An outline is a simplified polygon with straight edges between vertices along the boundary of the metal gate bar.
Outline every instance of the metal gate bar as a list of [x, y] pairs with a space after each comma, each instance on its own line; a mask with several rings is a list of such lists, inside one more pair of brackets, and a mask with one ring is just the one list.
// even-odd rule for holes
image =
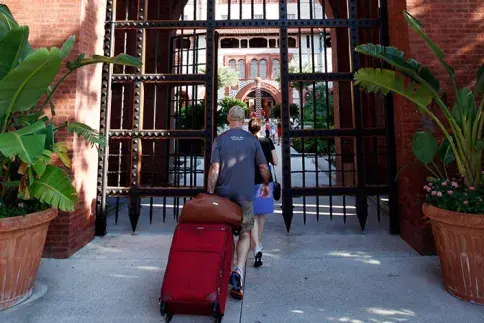
[[[363, 116], [363, 103], [359, 89], [351, 84], [354, 119], [350, 128], [334, 127], [329, 85], [352, 82], [354, 72], [360, 65], [360, 56], [352, 50], [360, 43], [361, 30], [379, 29], [382, 44], [388, 43], [386, 1], [380, 1], [381, 7], [378, 16], [373, 11], [375, 3], [368, 0], [348, 0], [348, 7], [339, 5], [339, 1], [331, 1], [333, 17], [328, 19], [326, 1], [311, 0], [308, 14], [302, 15], [302, 1], [296, 1], [297, 17], [288, 18], [288, 7], [294, 1], [280, 0], [278, 19], [267, 19], [267, 0], [262, 0], [262, 17], [256, 16], [254, 0], [244, 0], [250, 5], [250, 13], [245, 14], [242, 0], [182, 0], [107, 0], [104, 55], [113, 55], [120, 45], [114, 43], [117, 32], [124, 33], [124, 51], [135, 55], [146, 63], [148, 57], [154, 61], [154, 67], [146, 65], [135, 71], [114, 69], [108, 65], [103, 65], [100, 131], [108, 137], [109, 146], [100, 150], [99, 159], [96, 234], [101, 235], [106, 233], [107, 196], [115, 197], [115, 216], [117, 222], [121, 197], [129, 197], [129, 216], [133, 231], [136, 227], [142, 206], [149, 205], [150, 224], [153, 222], [153, 208], [158, 197], [163, 198], [163, 222], [166, 216], [167, 203], [172, 203], [175, 219], [183, 203], [203, 190], [196, 178], [199, 173], [207, 174], [210, 163], [211, 145], [217, 131], [214, 120], [216, 110], [218, 29], [278, 28], [280, 32], [279, 40], [283, 138], [282, 142], [283, 188], [282, 200], [284, 221], [289, 231], [294, 213], [294, 199], [301, 197], [304, 223], [310, 201], [314, 201], [316, 220], [320, 217], [320, 198], [329, 197], [329, 218], [333, 218], [334, 197], [343, 203], [343, 221], [346, 222], [348, 196], [356, 197], [356, 214], [363, 230], [368, 217], [368, 197], [376, 196], [377, 216], [380, 220], [380, 196], [388, 196], [390, 212], [390, 232], [398, 233], [396, 190], [393, 180], [396, 173], [395, 152], [395, 140], [391, 100], [385, 99], [384, 127], [377, 126], [375, 111], [371, 111], [372, 127], [365, 126]], [[349, 37], [351, 70], [328, 71], [327, 35], [329, 31], [348, 30]], [[302, 119], [301, 129], [290, 129], [289, 83], [305, 84], [313, 103], [307, 107], [301, 104], [301, 115], [306, 109], [312, 109], [312, 126]], [[353, 153], [356, 161], [353, 169], [337, 168], [319, 169], [319, 159], [352, 158]], [[299, 44], [299, 73], [289, 71], [289, 36], [292, 44], [294, 33]], [[366, 167], [379, 168], [383, 154], [386, 159], [387, 179], [382, 185], [380, 177], [370, 184]], [[316, 95], [324, 85], [326, 124], [317, 127]], [[195, 114], [195, 107], [199, 101], [198, 86], [205, 87], [203, 128], [195, 127], [199, 119]], [[302, 30], [305, 30], [308, 51], [311, 56], [311, 71], [302, 71]], [[325, 39], [322, 47], [324, 62], [315, 67], [315, 43], [316, 31]], [[197, 168], [200, 155], [192, 150], [196, 139], [203, 141], [203, 170]], [[114, 118], [112, 87], [116, 92], [116, 109], [120, 122], [119, 129], [110, 129]], [[215, 17], [216, 1], [227, 6], [227, 19]], [[306, 152], [309, 137], [318, 146], [328, 146], [325, 152]], [[144, 113], [149, 110], [144, 93], [152, 93], [152, 121], [145, 120]], [[301, 140], [302, 153], [291, 154], [291, 140]], [[173, 181], [159, 185], [158, 165]], [[291, 158], [302, 158], [302, 172], [292, 168]], [[293, 187], [292, 174], [302, 174], [302, 187]], [[169, 71], [157, 69], [163, 57], [169, 57]], [[191, 121], [192, 129], [178, 127], [181, 117]], [[153, 37], [157, 37], [154, 55], [146, 48]], [[306, 175], [315, 176], [316, 184], [312, 187], [306, 187]], [[159, 50], [160, 44], [168, 36], [168, 53]], [[345, 179], [347, 173], [355, 173], [354, 186]], [[306, 163], [306, 158], [314, 159], [316, 167], [313, 171]], [[319, 177], [321, 173], [329, 177], [329, 185], [320, 182]], [[347, 150], [331, 151], [334, 145], [351, 148], [349, 154]], [[162, 167], [156, 163], [158, 155], [167, 159]], [[205, 63], [197, 61], [201, 50], [205, 52]], [[200, 46], [201, 30], [205, 38], [206, 48]], [[341, 176], [340, 185], [332, 180], [333, 176]], [[148, 121], [154, 123], [152, 128], [145, 125]], [[198, 73], [205, 64], [205, 74]], [[193, 19], [186, 18], [185, 14], [193, 14]], [[204, 175], [203, 186], [209, 179]], [[165, 117], [165, 125], [158, 124]], [[145, 163], [152, 168], [146, 171]], [[191, 99], [182, 98], [183, 93]], [[121, 13], [116, 6], [123, 7]], [[167, 7], [170, 17], [166, 17]], [[157, 107], [167, 107], [165, 111]], [[174, 17], [173, 12], [181, 13]]]

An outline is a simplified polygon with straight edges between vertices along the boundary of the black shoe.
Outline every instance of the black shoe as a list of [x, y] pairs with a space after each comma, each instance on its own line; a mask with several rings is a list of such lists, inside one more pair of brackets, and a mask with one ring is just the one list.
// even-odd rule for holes
[[240, 274], [235, 271], [233, 271], [230, 276], [230, 283], [232, 286], [230, 293], [231, 296], [236, 299], [241, 300], [243, 299], [243, 290], [242, 285], [241, 278]]
[[255, 256], [254, 267], [257, 268], [262, 266], [263, 264], [262, 259], [261, 261], [262, 257], [262, 253], [260, 250]]

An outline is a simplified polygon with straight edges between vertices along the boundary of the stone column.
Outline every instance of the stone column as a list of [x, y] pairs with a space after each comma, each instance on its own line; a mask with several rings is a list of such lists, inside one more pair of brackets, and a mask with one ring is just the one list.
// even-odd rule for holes
[[255, 80], [256, 84], [255, 103], [256, 114], [258, 119], [263, 119], [262, 114], [263, 109], [262, 105], [261, 82], [261, 78], [259, 77], [258, 76]]

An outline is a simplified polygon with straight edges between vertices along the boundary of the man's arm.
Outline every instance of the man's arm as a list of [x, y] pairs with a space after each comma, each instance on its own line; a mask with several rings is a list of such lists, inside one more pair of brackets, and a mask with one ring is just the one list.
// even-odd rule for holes
[[213, 194], [215, 191], [216, 185], [218, 181], [220, 168], [220, 164], [218, 163], [212, 163], [209, 172], [208, 183], [208, 187], [207, 189], [208, 193]]

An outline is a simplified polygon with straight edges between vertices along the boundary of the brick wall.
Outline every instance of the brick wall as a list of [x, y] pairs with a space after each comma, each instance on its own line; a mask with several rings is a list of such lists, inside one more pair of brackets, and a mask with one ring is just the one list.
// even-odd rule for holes
[[[408, 57], [413, 57], [433, 70], [441, 82], [441, 87], [450, 94], [451, 90], [448, 76], [427, 48], [424, 42], [411, 30], [407, 26], [401, 12], [406, 9], [424, 24], [424, 29], [435, 42], [443, 49], [447, 56], [447, 61], [457, 69], [457, 82], [459, 87], [470, 85], [474, 81], [478, 66], [484, 62], [484, 3], [480, 0], [468, 0], [464, 1], [448, 0], [388, 0], [389, 10], [390, 43], [406, 52]], [[434, 243], [430, 227], [422, 221], [421, 205], [423, 201], [422, 188], [427, 173], [421, 166], [412, 166], [402, 173], [398, 183], [401, 226], [401, 237], [422, 254], [429, 254], [434, 253]], [[411, 151], [411, 141], [414, 133], [424, 127], [425, 121], [422, 116], [415, 112], [414, 107], [400, 97], [394, 97], [395, 113], [397, 154], [398, 167], [402, 167], [415, 159]]]
[[[102, 40], [104, 32], [103, 26], [105, 11], [105, 0], [11, 0], [5, 2], [9, 7], [19, 23], [30, 27], [30, 41], [34, 47], [42, 47], [61, 46], [65, 39], [72, 34], [76, 35], [76, 43], [71, 54], [68, 59], [73, 59], [82, 52], [91, 55], [95, 53], [102, 53]], [[91, 206], [96, 196], [97, 156], [97, 149], [88, 147], [82, 140], [76, 139], [66, 133], [58, 133], [58, 140], [67, 140], [71, 149], [72, 167], [71, 175], [79, 196], [79, 202], [74, 212], [67, 213], [61, 212], [56, 220], [50, 226], [44, 251], [44, 257], [67, 258], [73, 254], [94, 238], [94, 212]], [[98, 128], [101, 84], [101, 66], [91, 66], [72, 74], [58, 91], [54, 99], [56, 110], [55, 123], [60, 124], [67, 120], [84, 122], [94, 128]]]

